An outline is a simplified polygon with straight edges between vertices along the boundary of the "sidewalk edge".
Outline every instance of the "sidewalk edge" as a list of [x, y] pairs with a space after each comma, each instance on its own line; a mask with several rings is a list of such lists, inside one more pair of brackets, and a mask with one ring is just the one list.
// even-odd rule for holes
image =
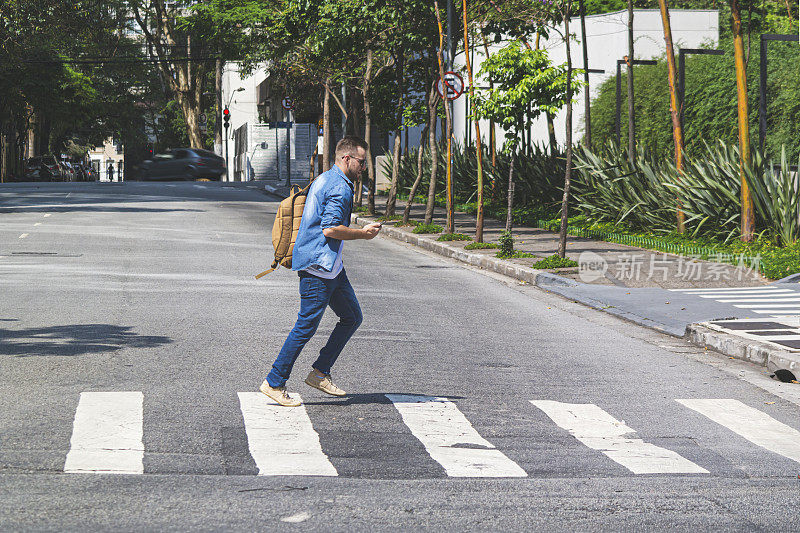
[[771, 372], [780, 369], [788, 370], [800, 378], [800, 353], [784, 351], [764, 343], [713, 330], [700, 323], [687, 325], [685, 337], [694, 344], [701, 347], [712, 349], [730, 357], [765, 367]]

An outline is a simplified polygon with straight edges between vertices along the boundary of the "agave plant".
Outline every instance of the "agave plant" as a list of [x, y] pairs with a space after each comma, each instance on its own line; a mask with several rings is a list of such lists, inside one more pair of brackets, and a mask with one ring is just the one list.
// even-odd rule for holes
[[748, 172], [745, 176], [752, 193], [754, 208], [760, 219], [767, 221], [768, 229], [784, 245], [788, 245], [797, 241], [800, 236], [800, 185], [797, 171], [792, 171], [787, 161], [785, 145], [782, 150], [780, 167], [775, 170], [771, 160], [768, 165], [753, 165], [757, 172]]

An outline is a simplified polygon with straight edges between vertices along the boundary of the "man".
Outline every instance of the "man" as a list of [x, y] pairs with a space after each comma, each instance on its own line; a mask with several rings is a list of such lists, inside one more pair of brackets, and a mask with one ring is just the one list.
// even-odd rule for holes
[[108, 181], [112, 182], [113, 180], [114, 182], [114, 169], [113, 162], [109, 162], [107, 169], [107, 173]]
[[366, 166], [366, 142], [359, 137], [346, 136], [336, 145], [334, 166], [317, 177], [309, 190], [292, 254], [292, 270], [298, 271], [301, 302], [297, 321], [285, 342], [267, 377], [259, 390], [282, 406], [297, 407], [302, 402], [289, 396], [285, 387], [294, 363], [302, 349], [315, 333], [326, 307], [330, 306], [340, 319], [305, 380], [306, 384], [334, 396], [343, 396], [347, 394], [331, 381], [331, 368], [347, 342], [362, 322], [362, 314], [358, 301], [345, 272], [342, 261], [343, 241], [358, 239], [372, 239], [379, 233], [381, 224], [373, 223], [359, 229], [349, 227], [352, 209], [354, 181]]

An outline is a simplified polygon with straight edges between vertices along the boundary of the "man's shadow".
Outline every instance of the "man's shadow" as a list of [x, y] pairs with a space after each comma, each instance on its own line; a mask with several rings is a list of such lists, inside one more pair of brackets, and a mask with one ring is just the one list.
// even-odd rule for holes
[[[385, 404], [394, 404], [387, 396], [392, 394], [406, 396], [413, 398], [430, 398], [435, 396], [429, 395], [417, 394], [406, 392], [379, 392], [377, 393], [357, 393], [338, 398], [330, 397], [330, 399], [317, 401], [303, 401], [303, 405], [332, 406], [368, 405]], [[449, 400], [458, 400], [463, 399], [465, 397], [448, 395], [449, 396], [442, 396]]]

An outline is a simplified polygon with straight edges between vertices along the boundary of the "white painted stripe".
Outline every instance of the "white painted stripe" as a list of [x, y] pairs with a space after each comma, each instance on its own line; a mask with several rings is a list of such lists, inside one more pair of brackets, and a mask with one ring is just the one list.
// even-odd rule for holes
[[26, 233], [24, 233], [19, 236], [19, 239], [23, 239], [25, 238], [30, 234]]
[[689, 293], [706, 292], [732, 292], [741, 291], [764, 290], [783, 290], [779, 287], [771, 285], [759, 287], [732, 287], [710, 288], [673, 289], [669, 289], [674, 292], [685, 292]]
[[[786, 313], [788, 309], [774, 309], [771, 307], [764, 309], [749, 309], [749, 311], [760, 314], [765, 314]], [[787, 315], [790, 316], [796, 316], [794, 315]]]
[[[283, 407], [259, 392], [238, 392], [250, 453], [262, 476], [297, 475], [320, 476], [337, 476], [338, 473], [322, 450], [318, 434], [313, 428], [305, 406], [293, 407]], [[291, 394], [293, 398], [300, 399], [299, 395]]]
[[789, 309], [800, 309], [800, 304], [796, 303], [787, 304], [777, 303], [771, 303], [767, 302], [768, 306], [763, 303], [737, 304], [732, 305], [735, 307], [740, 308], [759, 308], [768, 307], [778, 309], [776, 308]]
[[143, 440], [143, 392], [82, 392], [75, 416], [70, 450], [67, 454], [64, 471], [74, 473], [99, 473], [142, 474], [144, 450]]
[[779, 296], [771, 298], [764, 298], [760, 297], [748, 298], [722, 299], [716, 300], [722, 303], [759, 303], [782, 302], [796, 302], [800, 305], [800, 295], [798, 296]]
[[33, 225], [35, 226], [39, 226], [43, 223], [40, 222], [38, 222]]
[[765, 413], [733, 399], [678, 399], [676, 401], [689, 408], [694, 410], [755, 444], [768, 450], [800, 463], [800, 432], [776, 420]]
[[726, 298], [743, 297], [747, 296], [754, 297], [765, 297], [777, 295], [786, 296], [797, 295], [797, 292], [789, 289], [779, 289], [781, 290], [765, 291], [739, 292], [711, 293], [697, 293], [693, 295], [709, 299]]
[[44, 217], [49, 217], [52, 215], [49, 213], [47, 213], [42, 216]]
[[600, 451], [635, 474], [686, 473], [709, 473], [708, 471], [671, 450], [662, 448], [633, 437], [635, 431], [594, 404], [572, 404], [543, 400], [534, 400], [530, 402], [543, 411], [560, 427], [567, 430], [579, 441], [591, 449]]
[[507, 457], [492, 444], [481, 437], [455, 404], [446, 398], [416, 395], [386, 394], [399, 412], [404, 422], [434, 460], [444, 468], [448, 476], [455, 477], [527, 477], [527, 473], [518, 465]]

